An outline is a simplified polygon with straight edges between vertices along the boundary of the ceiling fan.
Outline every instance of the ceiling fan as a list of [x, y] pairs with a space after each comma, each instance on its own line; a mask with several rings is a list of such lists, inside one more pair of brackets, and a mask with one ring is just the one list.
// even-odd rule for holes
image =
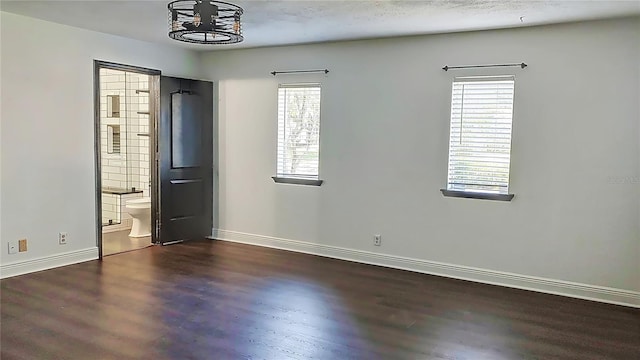
[[176, 0], [168, 4], [170, 26], [169, 33], [169, 37], [176, 40], [190, 43], [207, 44], [228, 44], [243, 42], [241, 22], [242, 8], [236, 5], [220, 1], [194, 0]]

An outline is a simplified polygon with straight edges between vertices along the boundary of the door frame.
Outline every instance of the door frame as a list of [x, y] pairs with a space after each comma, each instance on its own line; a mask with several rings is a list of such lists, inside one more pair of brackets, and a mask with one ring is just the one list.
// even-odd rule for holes
[[94, 60], [94, 153], [95, 161], [96, 233], [98, 251], [100, 260], [103, 260], [102, 240], [102, 171], [101, 148], [101, 139], [100, 96], [100, 69], [105, 68], [115, 70], [145, 74], [150, 76], [150, 84], [149, 89], [150, 93], [149, 104], [150, 132], [149, 137], [150, 141], [151, 207], [151, 211], [152, 243], [157, 245], [159, 236], [158, 231], [158, 224], [160, 217], [158, 164], [158, 126], [160, 107], [159, 101], [160, 93], [160, 70], [122, 64], [99, 60]]

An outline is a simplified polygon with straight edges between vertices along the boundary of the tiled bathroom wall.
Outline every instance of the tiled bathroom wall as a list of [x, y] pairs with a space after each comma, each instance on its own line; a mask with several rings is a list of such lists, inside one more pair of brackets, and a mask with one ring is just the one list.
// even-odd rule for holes
[[[150, 176], [149, 133], [150, 129], [149, 104], [149, 79], [147, 75], [107, 69], [100, 69], [100, 116], [102, 176], [102, 216], [103, 232], [118, 231], [128, 229], [132, 226], [132, 219], [125, 209], [126, 201], [140, 196], [149, 196]], [[131, 192], [134, 187], [137, 192]]]
[[149, 129], [149, 95], [148, 91], [149, 77], [145, 75], [108, 69], [100, 69], [100, 80], [101, 94], [100, 98], [102, 171], [102, 186], [107, 188], [124, 189], [134, 188], [148, 192], [150, 182]]
[[[126, 155], [123, 146], [126, 142], [126, 135], [122, 132], [113, 135], [119, 142], [120, 145], [117, 150], [110, 146], [109, 142], [114, 140], [109, 138], [109, 127], [117, 126], [120, 130], [124, 130], [126, 126], [126, 117], [119, 115], [123, 115], [126, 109], [125, 96], [125, 72], [106, 69], [100, 69], [100, 91], [101, 143], [102, 179], [102, 186], [105, 187], [122, 189], [127, 188]], [[120, 100], [117, 109], [113, 108], [109, 105], [109, 97], [116, 97]], [[116, 111], [120, 114], [115, 117]]]
[[127, 146], [127, 165], [130, 183], [138, 189], [142, 189], [148, 195], [150, 184], [149, 167], [150, 169], [149, 142], [149, 96], [148, 89], [149, 79], [148, 75], [131, 73], [127, 73], [127, 99], [131, 99], [127, 109], [127, 115], [129, 119], [127, 131], [130, 137]]
[[120, 202], [121, 202], [120, 196], [115, 194], [102, 193], [102, 224], [104, 225], [117, 224], [121, 222]]

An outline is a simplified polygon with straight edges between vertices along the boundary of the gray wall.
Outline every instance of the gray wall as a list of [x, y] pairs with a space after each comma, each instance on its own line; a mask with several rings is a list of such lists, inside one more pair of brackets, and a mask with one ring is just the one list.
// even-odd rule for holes
[[[228, 237], [297, 240], [302, 242], [531, 276], [634, 291], [640, 290], [639, 135], [640, 21], [636, 18], [507, 30], [204, 53], [202, 57], [203, 77], [220, 81], [219, 126], [220, 137], [219, 162], [220, 217], [218, 226]], [[515, 74], [516, 86], [510, 190], [517, 195], [511, 203], [443, 197], [438, 190], [446, 185], [451, 81], [455, 75]], [[320, 188], [275, 184], [271, 179], [276, 167], [277, 83], [295, 81], [322, 81], [321, 178], [326, 181]], [[443, 65], [500, 63], [526, 61], [531, 67], [487, 70], [441, 71]], [[271, 77], [272, 70], [326, 68], [332, 71], [327, 75]], [[372, 246], [372, 234], [383, 234], [383, 247]]]
[[[163, 70], [163, 74], [190, 77], [197, 77], [199, 60], [195, 52], [103, 34], [2, 12], [1, 17], [1, 134], [0, 141], [1, 175], [0, 258], [3, 276], [97, 257], [96, 237], [94, 139], [94, 59], [102, 60]], [[7, 256], [7, 241], [28, 238], [28, 252]], [[58, 246], [58, 234], [68, 231], [68, 245]]]

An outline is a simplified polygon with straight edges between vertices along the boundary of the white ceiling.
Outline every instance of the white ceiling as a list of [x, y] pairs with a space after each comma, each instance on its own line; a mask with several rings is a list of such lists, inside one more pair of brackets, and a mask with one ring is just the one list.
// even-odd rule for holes
[[244, 42], [231, 45], [199, 45], [180, 43], [167, 37], [168, 24], [167, 1], [148, 0], [144, 1], [57, 1], [17, 1], [1, 0], [0, 10], [82, 28], [153, 42], [169, 44], [199, 50], [214, 50], [346, 40], [422, 34], [427, 34], [516, 27], [636, 15], [640, 15], [640, 0], [434, 0], [374, 1], [356, 0], [272, 1], [264, 0], [242, 1], [226, 0], [244, 8], [243, 23]]

